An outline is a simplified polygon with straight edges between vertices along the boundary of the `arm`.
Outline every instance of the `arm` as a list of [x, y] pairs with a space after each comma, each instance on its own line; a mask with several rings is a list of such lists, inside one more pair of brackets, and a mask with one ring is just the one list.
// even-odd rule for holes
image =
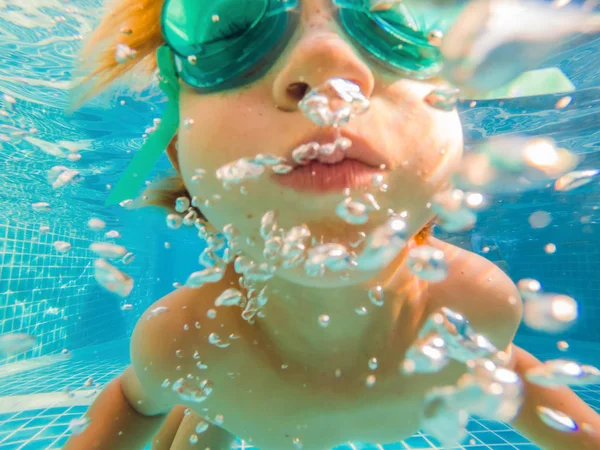
[[[521, 321], [522, 313], [522, 305], [518, 290], [508, 276], [490, 262], [476, 255], [453, 247], [432, 239], [433, 244], [444, 250], [450, 267], [450, 274], [445, 282], [434, 285], [435, 298], [439, 299], [440, 306], [447, 306], [464, 314], [470, 321], [474, 329], [488, 337], [498, 349], [508, 349]], [[600, 416], [587, 405], [568, 387], [554, 389], [546, 388], [527, 382], [525, 378], [526, 371], [541, 364], [535, 357], [512, 344], [512, 357], [509, 367], [520, 375], [524, 383], [524, 402], [519, 414], [512, 424], [518, 430], [544, 450], [600, 450]], [[573, 433], [562, 433], [548, 426], [538, 417], [537, 410], [538, 406], [554, 409], [572, 418], [579, 425], [579, 430]]]
[[122, 375], [109, 383], [91, 406], [86, 414], [90, 419], [90, 423], [83, 433], [71, 436], [63, 450], [97, 449], [102, 450], [124, 450], [141, 449], [158, 430], [165, 418], [166, 414], [147, 415], [140, 412], [133, 406], [138, 400], [131, 402], [132, 398], [139, 398], [139, 394], [142, 390], [138, 379], [130, 366]]
[[[142, 318], [138, 321], [131, 339], [131, 364], [122, 375], [107, 385], [86, 413], [90, 420], [89, 424], [82, 434], [71, 436], [63, 450], [93, 449], [98, 450], [127, 450], [142, 449], [164, 422], [172, 406], [162, 393], [162, 389], [152, 388], [160, 384], [155, 373], [164, 367], [161, 349], [161, 330], [168, 332], [168, 324], [163, 321], [149, 321]], [[162, 342], [166, 341], [163, 337]]]
[[[528, 370], [541, 364], [535, 357], [520, 348], [513, 346], [513, 369], [524, 379], [524, 402], [519, 414], [512, 424], [518, 430], [528, 438], [545, 450], [565, 450], [569, 449], [586, 450], [595, 450], [600, 449], [600, 416], [571, 390], [567, 387], [555, 388], [548, 388], [529, 383], [525, 379], [524, 375]], [[567, 415], [577, 423], [579, 429], [571, 433], [563, 433], [548, 426], [540, 419], [536, 411], [538, 405], [554, 409]]]

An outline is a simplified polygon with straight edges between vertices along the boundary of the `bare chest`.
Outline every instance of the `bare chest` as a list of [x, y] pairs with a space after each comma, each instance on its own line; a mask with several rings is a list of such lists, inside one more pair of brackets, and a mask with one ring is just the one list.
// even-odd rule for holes
[[458, 376], [447, 372], [428, 376], [406, 377], [396, 369], [403, 355], [387, 355], [388, 364], [384, 363], [374, 370], [368, 370], [363, 373], [343, 374], [339, 377], [324, 376], [292, 367], [276, 368], [258, 352], [244, 356], [244, 362], [235, 370], [224, 373], [214, 381], [215, 388], [211, 397], [210, 408], [197, 408], [199, 414], [210, 419], [220, 415], [223, 419], [223, 426], [233, 434], [263, 450], [294, 450], [300, 448], [304, 450], [327, 450], [349, 441], [376, 443], [386, 443], [397, 442], [415, 433], [420, 428], [425, 394], [432, 386], [442, 384], [444, 379], [450, 381]]

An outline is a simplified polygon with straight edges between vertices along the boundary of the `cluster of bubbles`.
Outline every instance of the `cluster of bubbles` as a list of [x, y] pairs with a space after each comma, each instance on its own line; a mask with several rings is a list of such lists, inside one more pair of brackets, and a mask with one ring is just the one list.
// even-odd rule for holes
[[176, 393], [183, 402], [200, 403], [204, 402], [212, 392], [213, 388], [213, 383], [209, 380], [202, 379], [189, 373], [185, 378], [180, 378], [171, 384], [171, 390]]
[[[105, 289], [122, 297], [129, 297], [134, 285], [134, 279], [106, 260], [117, 260], [123, 264], [130, 264], [136, 257], [123, 246], [107, 242], [95, 242], [90, 245], [90, 250], [99, 257], [94, 262], [94, 279]], [[55, 166], [48, 173], [48, 181], [56, 188], [61, 187], [73, 180], [79, 173], [62, 166]], [[106, 224], [103, 220], [96, 218], [89, 218], [88, 227], [91, 231], [98, 233], [105, 229]], [[61, 254], [65, 254], [71, 251], [72, 247], [70, 242], [58, 240], [53, 242], [54, 249]], [[34, 212], [45, 213], [51, 210], [50, 204], [46, 202], [36, 202], [31, 205]], [[117, 230], [109, 230], [103, 236], [108, 239], [117, 239], [122, 236]], [[42, 235], [50, 232], [50, 226], [42, 225], [39, 230]], [[125, 305], [123, 310], [128, 310], [131, 305]], [[124, 205], [130, 203], [126, 201]]]
[[284, 158], [270, 154], [261, 153], [251, 158], [242, 158], [220, 167], [216, 172], [216, 176], [221, 182], [225, 190], [229, 190], [234, 185], [241, 185], [240, 192], [245, 193], [243, 184], [261, 177], [268, 167], [275, 174], [283, 175], [292, 171], [295, 165], [304, 165], [316, 160], [332, 164], [341, 161], [344, 157], [344, 152], [350, 148], [352, 144], [351, 140], [340, 135], [339, 130], [344, 125], [353, 117], [364, 113], [368, 110], [370, 102], [361, 91], [359, 86], [352, 82], [341, 78], [331, 78], [321, 85], [313, 88], [298, 105], [306, 117], [321, 127], [332, 127], [339, 133], [334, 142], [322, 144], [317, 142], [303, 143], [292, 151], [292, 161], [288, 161]]
[[[208, 243], [198, 260], [204, 268], [191, 274], [186, 281], [187, 287], [196, 288], [223, 280], [227, 265], [232, 263], [241, 288], [227, 288], [214, 301], [214, 307], [239, 307], [245, 320], [253, 324], [268, 300], [268, 282], [279, 268], [289, 269], [302, 267], [307, 275], [317, 277], [333, 272], [348, 276], [352, 270], [369, 271], [384, 268], [405, 248], [409, 238], [405, 215], [390, 212], [385, 222], [349, 249], [340, 243], [319, 243], [305, 224], [285, 229], [279, 226], [276, 210], [262, 215], [260, 225], [264, 262], [256, 262], [242, 252], [244, 241], [232, 224], [226, 225], [220, 233], [210, 231], [200, 218], [199, 210], [220, 199], [217, 195], [212, 200], [182, 197], [177, 199], [174, 212], [166, 217], [168, 228], [196, 227], [199, 237]], [[465, 437], [467, 417], [474, 415], [495, 420], [512, 421], [522, 404], [523, 382], [516, 373], [506, 368], [509, 355], [499, 350], [484, 336], [476, 332], [464, 316], [448, 308], [442, 308], [430, 316], [407, 353], [400, 369], [406, 375], [438, 372], [454, 360], [466, 364], [468, 370], [455, 385], [435, 388], [428, 393], [423, 414], [424, 429], [446, 445], [455, 445]], [[551, 139], [508, 136], [489, 139], [469, 149], [455, 178], [456, 188], [437, 194], [430, 203], [439, 226], [448, 232], [464, 232], [476, 224], [476, 211], [486, 205], [484, 195], [532, 190], [554, 182], [555, 191], [567, 191], [587, 184], [600, 174], [600, 170], [575, 170], [579, 159], [569, 150], [558, 148]], [[585, 16], [571, 13], [569, 21], [561, 17], [560, 27], [532, 28], [539, 31], [518, 38], [506, 33], [493, 42], [488, 38], [505, 19], [493, 21], [493, 17], [511, 13], [510, 19], [540, 21], [540, 14], [551, 23], [557, 23], [557, 12], [549, 8], [520, 9], [517, 15], [509, 8], [495, 7], [507, 2], [490, 0], [489, 18], [485, 21], [480, 11], [477, 20], [469, 20], [476, 7], [466, 8], [456, 27], [445, 36], [437, 31], [430, 34], [429, 43], [440, 47], [448, 63], [445, 74], [454, 85], [434, 88], [423, 100], [429, 106], [445, 112], [453, 111], [460, 95], [457, 85], [489, 89], [505, 83], [512, 70], [489, 70], [501, 64], [519, 72], [529, 67], [519, 67], [519, 62], [528, 58], [511, 58], [510, 65], [498, 60], [504, 53], [495, 51], [510, 41], [526, 49], [542, 47], [539, 58], [546, 54], [543, 46], [580, 31], [589, 32], [591, 25]], [[292, 161], [270, 154], [261, 154], [231, 162], [218, 169], [215, 175], [227, 191], [236, 185], [245, 194], [244, 184], [260, 178], [268, 169], [277, 174], [287, 174], [297, 165], [304, 165], [316, 160], [336, 163], [353, 143], [339, 134], [334, 142], [325, 144], [314, 142], [302, 144], [292, 152]], [[339, 129], [353, 117], [365, 113], [370, 103], [355, 83], [339, 78], [334, 78], [310, 91], [298, 105], [304, 115], [318, 126]], [[521, 280], [517, 286], [525, 302], [524, 321], [530, 328], [553, 333], [565, 330], [576, 320], [578, 313], [576, 300], [564, 295], [544, 293], [536, 280]], [[579, 386], [600, 382], [599, 369], [566, 360], [553, 360], [528, 371], [525, 376], [529, 382], [545, 386]], [[133, 280], [106, 260], [119, 260], [126, 264], [134, 258], [122, 245], [96, 241], [89, 249], [100, 257], [94, 263], [96, 280], [105, 288], [125, 298], [133, 289]], [[419, 279], [439, 283], [448, 276], [444, 252], [423, 244], [408, 251], [407, 266]], [[347, 194], [334, 213], [349, 225], [365, 225], [369, 220], [369, 214], [382, 209], [372, 194], [353, 195]], [[211, 381], [190, 374], [172, 383], [166, 379], [162, 388], [169, 388], [185, 402], [201, 403], [212, 393]], [[577, 424], [563, 413], [540, 406], [537, 415], [550, 426], [563, 431], [577, 430]], [[78, 171], [56, 165], [48, 173], [48, 183], [56, 190], [80, 179]], [[0, 353], [25, 351], [35, 346], [35, 340], [14, 335], [0, 336]], [[125, 63], [137, 57], [137, 51], [120, 43], [115, 50], [116, 62]], [[375, 286], [368, 291], [368, 298], [374, 306], [383, 306], [383, 287]], [[370, 3], [371, 11], [384, 11], [398, 4], [401, 0], [377, 0]], [[476, 61], [473, 56], [484, 34], [492, 44]], [[208, 339], [211, 345], [226, 349], [231, 343], [212, 332]], [[85, 417], [71, 422], [71, 433], [81, 433], [90, 421]], [[200, 421], [190, 439], [191, 444], [198, 443], [198, 436], [207, 430], [208, 422]], [[147, 314], [146, 321], [166, 312], [167, 307], [155, 307]], [[37, 212], [50, 211], [50, 204], [38, 201], [31, 206]], [[69, 242], [58, 241], [53, 244], [57, 252], [69, 252]], [[93, 231], [102, 231], [106, 225], [93, 218], [88, 225]], [[332, 318], [323, 313], [318, 319], [320, 327], [327, 328]], [[466, 49], [460, 33], [473, 37], [470, 48]], [[206, 172], [199, 168], [191, 182], [199, 182]], [[379, 177], [372, 182], [384, 192], [387, 187]], [[375, 384], [375, 375], [371, 374], [365, 383], [369, 388]], [[368, 364], [373, 372], [379, 365], [373, 357]], [[146, 133], [154, 132], [159, 123], [158, 118]], [[557, 108], [567, 106], [571, 98], [558, 103]], [[193, 126], [193, 119], [186, 119], [183, 127]], [[215, 318], [217, 313], [211, 309], [208, 314], [209, 319]], [[301, 448], [301, 441], [294, 437], [295, 448]], [[7, 110], [12, 103], [4, 97], [4, 105]], [[198, 369], [205, 369], [206, 365], [198, 361]], [[107, 234], [106, 238], [117, 238], [118, 234]], [[481, 76], [490, 73], [498, 74], [492, 77]], [[366, 313], [364, 306], [356, 313]]]
[[349, 122], [352, 117], [363, 114], [370, 108], [370, 102], [366, 96], [362, 93], [360, 87], [356, 84], [348, 80], [341, 78], [331, 78], [321, 85], [309, 91], [299, 103], [300, 109], [307, 118], [319, 126], [339, 128]]
[[[439, 440], [445, 447], [459, 444], [467, 436], [466, 427], [468, 419], [472, 415], [491, 420], [510, 422], [516, 417], [523, 403], [523, 381], [517, 373], [506, 368], [511, 355], [497, 350], [485, 336], [476, 333], [464, 316], [444, 306], [430, 316], [419, 333], [416, 341], [408, 350], [400, 368], [406, 375], [439, 372], [453, 360], [467, 364], [467, 372], [461, 376], [455, 385], [436, 387], [427, 393], [423, 415], [423, 429]], [[588, 385], [600, 381], [600, 371], [594, 367], [566, 360], [554, 360], [528, 370], [524, 376], [529, 382], [547, 387]], [[547, 407], [538, 407], [537, 412], [542, 421], [552, 428], [562, 431], [574, 431], [579, 428], [574, 421], [562, 412]]]
[[[103, 288], [124, 298], [129, 296], [134, 286], [134, 281], [132, 277], [120, 270], [107, 260], [118, 261], [123, 264], [128, 264], [133, 261], [134, 255], [123, 246], [108, 242], [95, 242], [90, 245], [90, 250], [99, 257], [94, 262], [94, 278]], [[90, 218], [87, 225], [90, 230], [97, 233], [101, 232], [105, 229], [106, 224], [103, 220], [96, 218]], [[122, 237], [117, 230], [110, 230], [104, 234], [105, 238], [114, 239]], [[132, 305], [126, 304], [120, 308], [125, 311], [132, 309]]]

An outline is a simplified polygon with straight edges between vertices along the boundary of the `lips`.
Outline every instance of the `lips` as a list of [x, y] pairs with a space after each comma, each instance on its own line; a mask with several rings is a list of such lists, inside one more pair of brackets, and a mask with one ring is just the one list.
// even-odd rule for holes
[[[389, 167], [389, 161], [382, 152], [376, 149], [363, 137], [342, 131], [338, 134], [334, 129], [323, 129], [316, 133], [308, 136], [304, 138], [289, 150], [287, 157], [288, 163], [294, 167], [303, 165], [294, 161], [293, 155], [293, 151], [301, 145], [313, 142], [321, 144], [333, 144], [339, 137], [351, 140], [351, 147], [343, 151], [339, 150], [334, 155], [317, 157], [318, 161], [328, 164], [334, 164], [342, 162], [345, 159], [350, 159], [371, 167], [381, 168], [382, 166]], [[343, 153], [342, 157], [339, 153]]]
[[[342, 192], [346, 188], [354, 189], [368, 186], [373, 184], [373, 177], [382, 173], [389, 164], [383, 154], [377, 151], [362, 137], [342, 132], [340, 136], [336, 133], [323, 130], [304, 139], [296, 146], [289, 151], [288, 158], [289, 163], [295, 169], [284, 175], [276, 175], [273, 179], [279, 184], [293, 189], [300, 192], [325, 193]], [[301, 163], [294, 161], [293, 152], [301, 145], [313, 142], [320, 144], [331, 144], [341, 137], [351, 140], [351, 146], [345, 150], [338, 147], [332, 154], [326, 156], [318, 155], [311, 160]]]

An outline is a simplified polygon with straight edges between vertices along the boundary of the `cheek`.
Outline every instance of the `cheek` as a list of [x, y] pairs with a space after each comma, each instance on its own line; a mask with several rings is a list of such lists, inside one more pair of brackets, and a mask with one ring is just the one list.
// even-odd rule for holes
[[259, 153], [254, 150], [260, 146], [260, 137], [265, 135], [264, 123], [261, 119], [264, 115], [264, 107], [257, 94], [250, 91], [208, 95], [189, 94], [183, 95], [180, 101], [180, 112], [183, 124], [188, 119], [193, 119], [193, 125], [188, 127], [181, 125], [179, 132], [179, 144], [180, 160], [185, 169], [201, 168], [213, 170], [225, 164], [250, 154]]

